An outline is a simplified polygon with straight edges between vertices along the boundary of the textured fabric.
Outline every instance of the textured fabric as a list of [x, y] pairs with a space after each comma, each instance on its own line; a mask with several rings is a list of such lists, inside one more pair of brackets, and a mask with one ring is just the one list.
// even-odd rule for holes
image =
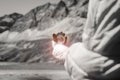
[[97, 54], [102, 54], [102, 55], [110, 57], [110, 58], [120, 60], [120, 0], [90, 0], [89, 7], [88, 16], [86, 25], [84, 29], [83, 37], [83, 41], [86, 48], [90, 50], [99, 53]]
[[72, 79], [73, 80], [120, 80], [120, 40], [120, 0], [89, 0], [89, 4], [88, 15], [87, 21], [83, 32], [83, 42], [82, 44], [80, 43], [73, 44], [69, 49], [68, 54], [66, 57], [65, 62], [65, 67]]
[[[67, 50], [59, 50], [57, 49], [53, 52], [56, 53], [66, 53], [67, 55], [65, 59], [65, 67], [72, 79], [73, 80], [120, 80], [120, 40], [120, 0], [89, 0], [89, 5], [87, 21], [83, 32], [83, 43], [78, 43], [74, 44]], [[58, 55], [58, 58], [61, 58], [60, 55]]]
[[72, 79], [73, 80], [120, 80], [120, 75], [119, 77], [120, 71], [120, 63], [117, 63], [113, 60], [96, 53], [92, 52], [93, 51], [88, 51], [84, 46], [84, 45], [80, 43], [75, 43], [77, 44], [72, 45], [69, 49], [68, 55], [66, 56], [65, 63], [65, 67]]

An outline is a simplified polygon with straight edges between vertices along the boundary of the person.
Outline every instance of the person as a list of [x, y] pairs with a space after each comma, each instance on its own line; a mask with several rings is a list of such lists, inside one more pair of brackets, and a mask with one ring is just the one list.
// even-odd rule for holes
[[65, 58], [65, 68], [69, 74], [72, 79], [73, 80], [120, 80], [120, 40], [120, 0], [89, 0], [89, 3], [88, 12], [86, 24], [84, 28], [83, 35], [82, 34], [83, 41], [81, 42], [76, 43], [72, 45], [68, 48], [67, 54]]

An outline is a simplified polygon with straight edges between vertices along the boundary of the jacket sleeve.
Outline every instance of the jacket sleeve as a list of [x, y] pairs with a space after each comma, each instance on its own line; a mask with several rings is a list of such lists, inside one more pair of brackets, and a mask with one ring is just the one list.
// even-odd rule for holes
[[92, 51], [96, 52], [105, 56], [107, 56], [113, 58], [119, 58], [120, 56], [119, 52], [120, 52], [120, 23], [120, 0], [90, 0], [88, 15], [88, 17], [86, 25], [84, 29], [83, 38], [84, 46], [85, 44], [86, 48]]

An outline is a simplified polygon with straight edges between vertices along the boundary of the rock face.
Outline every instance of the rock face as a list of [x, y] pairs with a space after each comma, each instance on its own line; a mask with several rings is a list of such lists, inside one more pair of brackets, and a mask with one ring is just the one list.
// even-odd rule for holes
[[41, 6], [39, 6], [34, 9], [33, 9], [25, 15], [25, 16], [18, 20], [16, 22], [11, 29], [11, 31], [16, 31], [21, 32], [27, 29], [32, 28], [38, 28], [40, 30], [44, 30], [52, 26], [57, 22], [60, 21], [68, 16], [73, 17], [82, 17], [86, 18], [87, 12], [87, 10], [88, 0], [66, 0], [62, 1], [62, 0], [57, 4], [55, 4], [47, 3]]
[[24, 16], [22, 14], [14, 13], [13, 14], [2, 16], [4, 17], [0, 17], [0, 33], [1, 33], [7, 30], [11, 30], [10, 29], [16, 21], [17, 20], [22, 17]]
[[29, 28], [38, 28], [40, 30], [44, 30], [54, 25], [56, 21], [57, 22], [59, 20], [61, 20], [67, 16], [68, 14], [68, 10], [65, 3], [62, 1], [60, 1], [57, 5], [49, 3], [46, 4], [42, 6], [39, 6], [36, 8], [27, 13], [24, 17], [16, 21], [16, 22], [11, 29], [11, 31], [17, 31], [21, 32]]
[[47, 4], [40, 6], [36, 7], [38, 8], [33, 9], [25, 15], [25, 16], [18, 20], [16, 22], [11, 29], [11, 31], [16, 31], [21, 32], [27, 29], [32, 28], [39, 28], [40, 30], [44, 30], [45, 29], [49, 26], [51, 25], [52, 27], [52, 23], [55, 21], [51, 19], [53, 18], [49, 18], [52, 16], [52, 13], [55, 7], [55, 5], [50, 3], [47, 3]]
[[86, 20], [87, 12], [88, 0], [62, 0], [57, 4], [55, 4], [47, 3], [41, 6], [39, 6], [33, 9], [26, 14], [24, 16], [16, 13], [2, 17], [0, 19], [0, 32], [1, 30], [0, 39], [0, 61], [17, 62], [57, 62], [51, 54], [52, 50], [51, 40], [53, 32], [54, 33], [60, 32], [61, 31], [65, 32], [68, 36], [68, 41], [69, 39], [68, 46], [69, 46], [74, 43], [82, 40], [81, 36], [84, 25]]
[[64, 1], [60, 1], [54, 10], [52, 16], [53, 18], [61, 20], [66, 17], [67, 17], [68, 13], [69, 15], [69, 10], [66, 5]]
[[78, 1], [76, 0], [63, 0], [65, 3], [67, 7], [72, 7], [78, 4]]

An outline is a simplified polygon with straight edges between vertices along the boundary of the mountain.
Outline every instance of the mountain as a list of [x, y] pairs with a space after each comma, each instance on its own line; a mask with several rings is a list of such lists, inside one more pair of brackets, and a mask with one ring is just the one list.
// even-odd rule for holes
[[[52, 55], [52, 44], [51, 46], [52, 34], [54, 33], [61, 32], [61, 31], [66, 33], [68, 37], [68, 46], [69, 46], [74, 43], [80, 41], [82, 41], [82, 37], [81, 37], [83, 29], [84, 26], [86, 21], [87, 13], [88, 0], [62, 0], [57, 4], [47, 3], [43, 5], [37, 7], [28, 12], [27, 14], [19, 16], [19, 17], [12, 16], [12, 19], [11, 16], [9, 22], [13, 23], [9, 26], [6, 24], [9, 29], [5, 29], [0, 35], [0, 61], [15, 62], [52, 62], [54, 63], [58, 61]], [[5, 18], [0, 18], [0, 22], [1, 21]]]
[[16, 21], [17, 20], [22, 17], [23, 17], [23, 15], [18, 13], [11, 13], [13, 14], [2, 16], [4, 17], [0, 17], [0, 33], [1, 33], [7, 30], [11, 30], [10, 29]]
[[72, 7], [78, 4], [78, 1], [76, 0], [63, 0], [65, 3], [67, 7]]
[[[52, 26], [54, 26], [54, 24], [69, 16], [72, 17], [85, 17], [86, 19], [87, 11], [87, 6], [88, 0], [77, 0], [79, 1], [73, 0], [66, 0], [62, 1], [62, 0], [57, 4], [55, 4], [47, 3], [41, 6], [35, 7], [37, 8], [33, 9], [29, 12], [23, 17], [21, 19], [17, 20], [15, 24], [12, 26], [11, 31], [16, 31], [21, 32], [27, 29], [32, 28], [38, 28], [40, 30], [44, 30]], [[70, 6], [70, 3], [72, 7], [68, 7]], [[69, 1], [69, 5], [68, 3]]]
[[64, 2], [62, 1], [61, 0], [58, 4], [58, 5], [53, 4], [49, 3], [48, 3], [44, 5], [36, 7], [38, 8], [33, 9], [29, 12], [22, 18], [16, 21], [16, 22], [11, 29], [11, 31], [16, 31], [21, 32], [27, 29], [32, 28], [38, 28], [40, 30], [44, 30], [54, 25], [55, 23], [55, 21], [56, 23], [59, 17], [60, 19], [63, 15], [63, 18], [65, 15], [65, 17], [67, 16], [67, 12], [68, 12]]
[[49, 17], [52, 15], [53, 10], [55, 7], [55, 5], [50, 3], [46, 3], [48, 4], [45, 4], [41, 6], [35, 7], [37, 8], [33, 9], [25, 15], [25, 16], [18, 20], [16, 22], [13, 26], [10, 31], [16, 31], [21, 32], [27, 29], [32, 28], [37, 28], [43, 30], [49, 26], [51, 25], [51, 27], [53, 22], [54, 24], [54, 20], [51, 20], [53, 19]]

